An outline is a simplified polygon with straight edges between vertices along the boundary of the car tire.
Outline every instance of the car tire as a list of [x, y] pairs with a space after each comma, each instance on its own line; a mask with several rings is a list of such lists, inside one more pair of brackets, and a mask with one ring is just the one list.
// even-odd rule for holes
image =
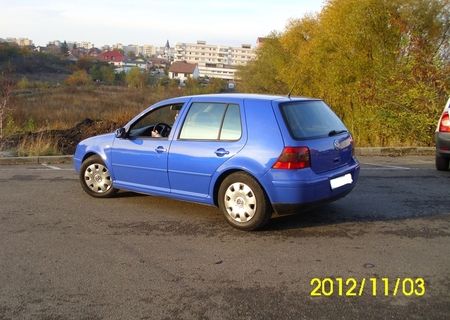
[[218, 201], [219, 207], [228, 223], [237, 229], [249, 231], [258, 229], [265, 225], [269, 220], [273, 211], [269, 201], [264, 191], [257, 181], [249, 175], [243, 172], [237, 172], [226, 177], [221, 184], [218, 193]]
[[436, 155], [435, 160], [435, 165], [437, 170], [442, 171], [448, 171], [449, 169], [449, 159]]
[[101, 198], [105, 198], [113, 196], [118, 190], [113, 187], [112, 177], [111, 176], [109, 170], [103, 161], [101, 157], [97, 155], [93, 155], [88, 158], [82, 163], [79, 176], [82, 187], [85, 192], [90, 195], [94, 197]]

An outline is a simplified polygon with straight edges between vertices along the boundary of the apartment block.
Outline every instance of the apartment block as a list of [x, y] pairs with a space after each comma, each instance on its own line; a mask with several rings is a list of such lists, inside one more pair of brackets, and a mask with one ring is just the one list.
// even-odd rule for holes
[[80, 48], [83, 48], [87, 50], [94, 48], [94, 44], [88, 41], [83, 41], [79, 42], [75, 42], [76, 46], [76, 47]]
[[20, 46], [31, 46], [33, 45], [33, 41], [27, 38], [13, 38], [9, 37], [5, 39], [1, 39], [0, 37], [0, 42], [3, 42], [14, 43]]
[[246, 64], [256, 56], [253, 48], [248, 44], [244, 44], [240, 47], [234, 47], [208, 44], [204, 41], [197, 41], [197, 43], [176, 43], [174, 61], [185, 61], [189, 63], [193, 63], [198, 64], [200, 76], [204, 77], [219, 78], [229, 80], [234, 80], [237, 67]]
[[146, 44], [147, 45], [143, 45], [142, 49], [143, 53], [143, 55], [149, 57], [153, 56], [157, 54], [157, 49], [156, 47], [152, 45]]

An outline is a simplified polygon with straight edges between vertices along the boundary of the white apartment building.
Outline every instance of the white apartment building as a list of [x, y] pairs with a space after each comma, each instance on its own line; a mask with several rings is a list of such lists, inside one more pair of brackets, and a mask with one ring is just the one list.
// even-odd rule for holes
[[87, 50], [94, 48], [94, 44], [88, 41], [82, 41], [80, 42], [75, 42], [76, 47], [81, 48], [83, 48]]
[[12, 38], [15, 40], [11, 42], [15, 42], [17, 45], [22, 46], [31, 46], [33, 45], [33, 41], [27, 38]]
[[144, 56], [149, 57], [153, 56], [157, 54], [157, 49], [156, 47], [152, 45], [146, 44], [147, 45], [143, 45], [142, 50]]
[[126, 55], [130, 55], [128, 54], [132, 53], [136, 56], [138, 56], [140, 52], [139, 47], [138, 45], [130, 44], [122, 47], [123, 50]]
[[197, 41], [197, 44], [189, 43], [177, 43], [175, 47], [175, 61], [185, 61], [189, 63], [194, 63], [198, 64], [200, 76], [204, 77], [219, 78], [229, 80], [234, 80], [235, 76], [236, 68], [241, 65], [245, 65], [251, 60], [255, 58], [255, 52], [251, 45], [244, 44], [240, 47], [234, 47], [208, 44], [204, 41]]
[[129, 53], [133, 52], [136, 56], [141, 55], [148, 57], [155, 55], [156, 55], [158, 49], [154, 46], [150, 45], [147, 44], [142, 46], [133, 44], [132, 44], [125, 46], [121, 46], [124, 51], [124, 53], [128, 55]]

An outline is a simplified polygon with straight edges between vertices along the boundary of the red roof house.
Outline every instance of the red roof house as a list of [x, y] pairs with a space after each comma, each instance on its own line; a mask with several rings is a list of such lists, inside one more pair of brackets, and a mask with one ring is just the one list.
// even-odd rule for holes
[[99, 56], [98, 54], [99, 59], [103, 60], [113, 64], [116, 66], [120, 66], [123, 64], [125, 57], [120, 51], [116, 50], [111, 50], [113, 51], [108, 51], [102, 52]]

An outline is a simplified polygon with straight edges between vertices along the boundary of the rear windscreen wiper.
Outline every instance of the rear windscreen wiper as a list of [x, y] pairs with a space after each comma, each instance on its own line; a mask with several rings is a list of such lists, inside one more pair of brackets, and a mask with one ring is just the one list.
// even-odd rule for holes
[[342, 133], [347, 132], [347, 130], [331, 130], [328, 134], [328, 136], [334, 136]]

